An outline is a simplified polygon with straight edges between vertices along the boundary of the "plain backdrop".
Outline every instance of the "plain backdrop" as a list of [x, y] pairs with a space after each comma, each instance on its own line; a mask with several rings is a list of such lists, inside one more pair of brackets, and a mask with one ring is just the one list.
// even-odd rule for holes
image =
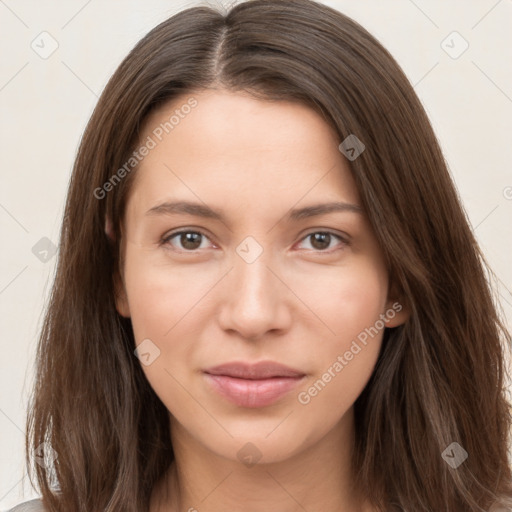
[[[38, 495], [24, 478], [24, 435], [27, 401], [32, 385], [35, 350], [45, 304], [55, 271], [52, 247], [57, 246], [65, 196], [78, 143], [97, 100], [112, 73], [137, 41], [163, 20], [182, 9], [207, 2], [156, 0], [65, 0], [0, 0], [0, 137], [1, 151], [0, 224], [2, 245], [0, 279], [1, 346], [0, 369], [0, 511]], [[334, 0], [322, 2], [352, 17], [370, 31], [398, 60], [427, 110], [477, 238], [500, 281], [496, 290], [510, 329], [512, 325], [512, 221], [512, 67], [512, 0]]]

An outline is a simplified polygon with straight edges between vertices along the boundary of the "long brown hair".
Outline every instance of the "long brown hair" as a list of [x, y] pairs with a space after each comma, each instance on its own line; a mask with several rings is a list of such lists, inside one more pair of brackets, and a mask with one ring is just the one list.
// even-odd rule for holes
[[[295, 100], [316, 109], [338, 134], [340, 143], [352, 134], [365, 144], [365, 151], [349, 163], [369, 219], [380, 244], [394, 285], [401, 292], [412, 315], [403, 326], [385, 330], [381, 352], [372, 377], [355, 403], [356, 435], [353, 469], [359, 489], [382, 511], [480, 511], [512, 504], [511, 473], [509, 455], [511, 412], [506, 396], [505, 347], [512, 343], [490, 283], [493, 275], [478, 246], [425, 111], [402, 70], [385, 48], [355, 21], [333, 9], [310, 0], [248, 0], [223, 13], [205, 5], [183, 10], [151, 30], [124, 59], [109, 81], [84, 132], [72, 173], [62, 226], [56, 274], [38, 345], [35, 384], [27, 418], [26, 461], [31, 482], [34, 454], [44, 452], [46, 463], [33, 465], [46, 507], [51, 512], [147, 512], [151, 490], [173, 460], [167, 409], [152, 390], [134, 353], [135, 344], [130, 321], [116, 313], [113, 275], [119, 271], [120, 224], [137, 165], [125, 166], [140, 143], [140, 128], [150, 112], [177, 96], [212, 88], [248, 92], [263, 100]], [[456, 469], [447, 462], [460, 447], [469, 455]], [[113, 242], [105, 234], [105, 218], [112, 219]]]

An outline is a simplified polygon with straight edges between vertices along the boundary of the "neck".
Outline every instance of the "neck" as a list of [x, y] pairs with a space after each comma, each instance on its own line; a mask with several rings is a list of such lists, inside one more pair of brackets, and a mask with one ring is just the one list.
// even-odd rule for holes
[[171, 435], [175, 458], [168, 471], [155, 490], [152, 497], [151, 512], [197, 511], [202, 512], [222, 512], [226, 510], [250, 512], [301, 512], [313, 510], [335, 510], [341, 512], [362, 512], [370, 509], [353, 490], [350, 462], [354, 443], [354, 426], [353, 409], [350, 409], [333, 429], [317, 443], [282, 460], [270, 463], [258, 463], [252, 466], [246, 465], [236, 458], [227, 458], [213, 452], [198, 442], [175, 420], [171, 419]]

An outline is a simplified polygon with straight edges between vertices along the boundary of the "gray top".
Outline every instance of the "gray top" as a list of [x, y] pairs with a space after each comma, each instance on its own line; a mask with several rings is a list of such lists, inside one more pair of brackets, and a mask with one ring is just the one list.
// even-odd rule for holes
[[44, 507], [40, 498], [37, 498], [32, 500], [24, 502], [16, 506], [8, 511], [6, 512], [43, 512], [46, 510]]

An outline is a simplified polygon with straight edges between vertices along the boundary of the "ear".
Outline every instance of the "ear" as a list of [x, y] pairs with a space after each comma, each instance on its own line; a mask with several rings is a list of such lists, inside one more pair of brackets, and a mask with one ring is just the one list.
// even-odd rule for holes
[[120, 315], [126, 318], [130, 318], [130, 310], [125, 286], [122, 278], [117, 270], [116, 270], [113, 277], [115, 298], [116, 309]]
[[385, 317], [385, 323], [386, 327], [396, 327], [405, 323], [410, 318], [410, 308], [403, 299], [403, 294], [398, 293], [397, 287], [393, 283], [390, 287], [388, 293], [388, 299], [386, 303], [386, 308], [384, 313]]
[[[118, 268], [116, 267], [113, 277], [113, 283], [115, 299], [116, 309], [120, 315], [126, 318], [130, 318], [130, 311], [124, 280]], [[111, 243], [115, 242], [116, 238], [113, 227], [113, 224], [109, 216], [106, 216], [105, 225], [105, 232]], [[119, 265], [123, 266], [122, 257]]]
[[115, 242], [116, 238], [114, 231], [113, 224], [111, 218], [107, 215], [106, 214], [105, 223], [105, 232], [110, 241]]

